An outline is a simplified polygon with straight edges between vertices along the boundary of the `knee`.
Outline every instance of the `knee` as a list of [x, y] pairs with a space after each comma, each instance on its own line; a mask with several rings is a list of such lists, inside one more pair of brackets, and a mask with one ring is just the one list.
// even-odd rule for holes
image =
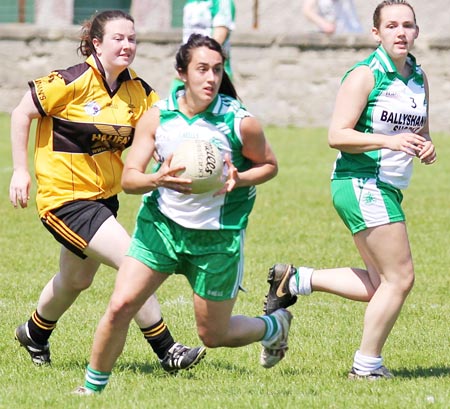
[[65, 290], [70, 291], [80, 292], [90, 287], [94, 279], [94, 275], [90, 275], [88, 274], [84, 275], [80, 274], [75, 274], [71, 277], [64, 277], [60, 274], [60, 278], [58, 281], [60, 286], [64, 288]]
[[405, 298], [409, 293], [414, 285], [415, 277], [414, 272], [415, 271], [411, 270], [400, 276], [395, 280], [395, 284], [397, 291], [403, 295]]
[[93, 281], [93, 277], [89, 277], [81, 279], [73, 282], [73, 289], [81, 292], [89, 288], [91, 285]]
[[402, 285], [402, 290], [406, 295], [410, 292], [414, 285], [415, 280], [415, 276], [413, 271], [403, 280]]
[[209, 348], [217, 348], [223, 346], [223, 338], [221, 334], [213, 331], [209, 331], [208, 329], [204, 328], [198, 328], [198, 333], [199, 337], [204, 345]]
[[108, 320], [113, 324], [121, 324], [119, 323], [127, 324], [130, 322], [136, 313], [139, 307], [133, 302], [122, 298], [116, 297], [115, 298], [114, 294], [109, 303], [107, 311]]

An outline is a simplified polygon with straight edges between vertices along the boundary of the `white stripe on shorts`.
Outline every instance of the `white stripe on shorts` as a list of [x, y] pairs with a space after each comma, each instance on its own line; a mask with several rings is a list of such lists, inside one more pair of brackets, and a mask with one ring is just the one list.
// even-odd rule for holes
[[245, 230], [241, 228], [240, 235], [241, 236], [240, 243], [240, 260], [238, 266], [238, 270], [235, 284], [233, 289], [232, 298], [234, 298], [237, 294], [242, 284], [244, 272], [244, 248], [245, 234]]
[[373, 227], [389, 223], [390, 219], [380, 190], [376, 185], [376, 179], [371, 179], [365, 180], [363, 184], [361, 179], [354, 178], [353, 181], [353, 187], [357, 198], [358, 198], [361, 214], [367, 227]]

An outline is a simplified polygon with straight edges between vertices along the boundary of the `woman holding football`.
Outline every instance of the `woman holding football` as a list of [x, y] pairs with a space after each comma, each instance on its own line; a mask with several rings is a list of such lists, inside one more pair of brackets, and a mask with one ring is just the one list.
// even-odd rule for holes
[[[401, 206], [403, 196], [401, 190], [408, 186], [415, 156], [426, 166], [436, 161], [435, 148], [430, 138], [428, 116], [428, 84], [425, 74], [410, 52], [419, 33], [414, 10], [408, 2], [403, 0], [388, 0], [380, 3], [374, 11], [372, 33], [379, 46], [369, 57], [352, 67], [345, 75], [338, 93], [328, 136], [329, 145], [339, 151], [332, 174], [332, 195], [335, 208], [352, 235], [366, 268], [340, 268], [320, 270], [283, 264], [277, 264], [270, 269], [269, 276], [270, 289], [266, 301], [265, 310], [269, 314], [273, 309], [293, 305], [298, 295], [308, 295], [313, 291], [323, 291], [339, 295], [349, 299], [367, 302], [361, 343], [355, 354], [349, 378], [374, 380], [393, 377], [384, 365], [381, 352], [414, 282], [414, 270], [404, 213]], [[285, 297], [279, 298], [276, 294], [285, 293]], [[281, 287], [284, 291], [276, 292]]]
[[[94, 376], [101, 381], [101, 388], [105, 387], [114, 364], [123, 349], [131, 318], [141, 306], [171, 274], [184, 274], [193, 289], [193, 301], [198, 334], [207, 347], [238, 347], [262, 340], [263, 350], [260, 363], [265, 367], [271, 367], [282, 359], [287, 348], [288, 332], [292, 315], [283, 308], [268, 316], [257, 317], [231, 316], [243, 275], [243, 250], [244, 233], [255, 198], [255, 186], [273, 178], [277, 172], [277, 161], [258, 121], [250, 115], [236, 98], [236, 93], [224, 69], [224, 54], [218, 42], [201, 34], [193, 34], [176, 54], [176, 66], [181, 82], [168, 99], [158, 102], [138, 123], [134, 140], [125, 164], [121, 185], [127, 193], [144, 194], [128, 256], [119, 270], [115, 288], [108, 307], [97, 329], [85, 381], [85, 387], [89, 392], [102, 390], [91, 386], [90, 379]], [[228, 168], [228, 177], [221, 189], [201, 194], [191, 194], [191, 180], [175, 176], [184, 168], [171, 166], [172, 153], [177, 145], [188, 138], [206, 140], [215, 144], [223, 154]], [[146, 173], [146, 169], [155, 152], [160, 160], [160, 168], [153, 173]]]

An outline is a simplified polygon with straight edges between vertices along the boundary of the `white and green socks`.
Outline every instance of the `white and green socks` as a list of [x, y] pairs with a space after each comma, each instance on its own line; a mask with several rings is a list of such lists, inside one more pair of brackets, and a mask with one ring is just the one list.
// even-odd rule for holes
[[296, 269], [297, 271], [291, 278], [289, 282], [289, 290], [292, 295], [310, 295], [312, 291], [311, 283], [311, 279], [314, 269], [307, 267], [297, 267]]
[[88, 365], [86, 369], [85, 380], [84, 387], [97, 393], [101, 392], [106, 386], [109, 380], [111, 372], [104, 372], [98, 371], [93, 369]]
[[265, 315], [256, 317], [262, 320], [263, 320], [266, 326], [266, 329], [263, 337], [260, 341], [266, 341], [270, 340], [276, 336], [278, 334], [279, 330], [279, 325], [277, 319], [272, 315]]

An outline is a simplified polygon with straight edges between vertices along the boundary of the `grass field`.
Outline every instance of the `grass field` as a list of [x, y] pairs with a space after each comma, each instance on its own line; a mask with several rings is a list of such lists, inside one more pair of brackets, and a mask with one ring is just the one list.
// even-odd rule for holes
[[[24, 350], [19, 348], [13, 337], [14, 328], [27, 319], [35, 307], [42, 287], [58, 268], [58, 245], [40, 224], [33, 200], [28, 209], [13, 209], [8, 200], [9, 182], [12, 170], [9, 137], [9, 118], [0, 114], [1, 205], [0, 324], [0, 408], [297, 408], [450, 408], [449, 264], [450, 259], [448, 227], [450, 223], [449, 193], [450, 153], [449, 134], [434, 134], [439, 158], [437, 164], [427, 167], [417, 162], [411, 187], [406, 191], [404, 204], [416, 270], [416, 284], [384, 349], [385, 363], [395, 376], [393, 380], [373, 383], [349, 381], [345, 378], [359, 342], [365, 305], [318, 292], [301, 299], [291, 309], [294, 319], [290, 336], [290, 348], [285, 360], [271, 370], [263, 369], [258, 362], [260, 347], [257, 343], [243, 348], [209, 350], [205, 359], [194, 370], [173, 376], [166, 375], [144, 341], [136, 325], [132, 325], [125, 349], [115, 368], [109, 385], [102, 395], [91, 397], [74, 397], [69, 393], [82, 382], [94, 331], [111, 293], [116, 272], [102, 267], [93, 285], [62, 318], [51, 340], [53, 365], [45, 368], [35, 367]], [[267, 285], [265, 281], [268, 267], [275, 262], [289, 262], [317, 267], [362, 266], [350, 236], [330, 204], [329, 176], [335, 152], [327, 147], [325, 129], [267, 128], [267, 135], [279, 158], [280, 172], [276, 179], [260, 187], [257, 201], [247, 233], [244, 287], [249, 291], [240, 294], [235, 310], [236, 314], [259, 315]], [[199, 343], [194, 324], [190, 289], [183, 277], [173, 277], [166, 282], [158, 293], [165, 319], [177, 340], [192, 345]], [[139, 197], [121, 195], [120, 221], [131, 231], [139, 203]]]

